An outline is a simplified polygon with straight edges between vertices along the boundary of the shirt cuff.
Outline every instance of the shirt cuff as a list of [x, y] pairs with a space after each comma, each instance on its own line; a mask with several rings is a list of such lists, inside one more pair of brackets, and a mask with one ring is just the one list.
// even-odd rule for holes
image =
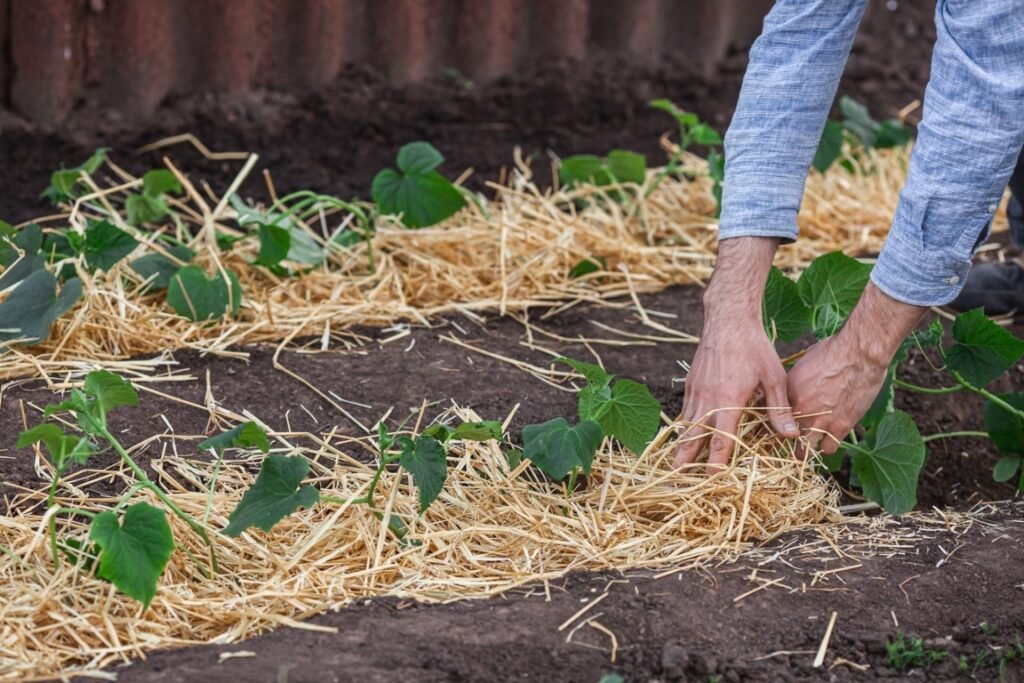
[[953, 254], [952, 250], [939, 248], [926, 249], [913, 230], [902, 229], [897, 218], [871, 274], [871, 280], [887, 295], [904, 303], [924, 307], [945, 305], [957, 297], [964, 285], [971, 263], [969, 256]]
[[776, 237], [786, 244], [794, 242], [798, 235], [797, 215], [803, 187], [802, 178], [758, 178], [756, 174], [737, 173], [730, 169], [723, 187], [722, 210], [719, 222], [719, 240], [740, 237]]

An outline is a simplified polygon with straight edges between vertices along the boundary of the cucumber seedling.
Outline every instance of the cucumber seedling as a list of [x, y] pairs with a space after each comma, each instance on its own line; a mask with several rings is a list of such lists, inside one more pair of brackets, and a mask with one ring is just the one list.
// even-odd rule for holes
[[[1018, 474], [1024, 454], [1024, 392], [994, 394], [985, 387], [1009, 370], [1024, 356], [1024, 342], [986, 317], [980, 308], [957, 315], [952, 327], [952, 344], [944, 345], [945, 328], [937, 317], [926, 330], [915, 330], [901, 345], [890, 365], [882, 389], [858, 426], [841, 445], [836, 454], [821, 459], [827, 470], [838, 471], [846, 459], [851, 463], [851, 484], [862, 489], [864, 496], [894, 515], [908, 512], [916, 505], [918, 479], [926, 458], [926, 443], [939, 439], [969, 436], [990, 438], [1003, 455], [995, 467], [994, 479], [1005, 482]], [[816, 258], [796, 282], [774, 267], [767, 280], [763, 305], [765, 330], [772, 340], [794, 341], [809, 331], [819, 340], [834, 335], [847, 320], [869, 280], [871, 267], [836, 251]], [[922, 436], [911, 415], [893, 408], [896, 389], [934, 395], [966, 391], [986, 398], [984, 417], [985, 431], [951, 431]], [[948, 377], [952, 384], [938, 388], [923, 387], [900, 379], [899, 368], [914, 347], [924, 355], [936, 373]], [[1017, 486], [1024, 492], [1024, 471]]]
[[[129, 381], [111, 372], [100, 370], [88, 373], [81, 389], [72, 389], [69, 400], [45, 407], [44, 418], [66, 411], [74, 417], [83, 436], [67, 433], [61, 425], [54, 422], [44, 422], [20, 434], [16, 446], [20, 448], [42, 443], [49, 452], [54, 470], [47, 499], [48, 508], [58, 508], [49, 515], [49, 537], [53, 563], [60, 564], [60, 550], [75, 562], [95, 571], [100, 578], [110, 581], [122, 592], [148, 607], [156, 592], [157, 583], [165, 568], [175, 545], [165, 511], [144, 502], [130, 503], [139, 491], [150, 491], [169, 512], [184, 521], [209, 549], [209, 570], [217, 573], [217, 561], [212, 541], [205, 526], [183, 510], [154, 482], [110, 431], [107, 418], [112, 409], [138, 405], [138, 395]], [[98, 512], [59, 505], [57, 491], [61, 478], [71, 465], [83, 465], [102, 447], [110, 447], [134, 475], [135, 480], [113, 509]], [[59, 540], [56, 531], [57, 516], [62, 514], [90, 519], [89, 544], [78, 539]]]

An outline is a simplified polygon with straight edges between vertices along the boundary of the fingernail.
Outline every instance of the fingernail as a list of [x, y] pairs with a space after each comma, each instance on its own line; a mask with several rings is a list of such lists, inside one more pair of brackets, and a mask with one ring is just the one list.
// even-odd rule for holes
[[797, 424], [793, 421], [784, 423], [784, 431], [789, 432], [795, 432], [798, 428]]

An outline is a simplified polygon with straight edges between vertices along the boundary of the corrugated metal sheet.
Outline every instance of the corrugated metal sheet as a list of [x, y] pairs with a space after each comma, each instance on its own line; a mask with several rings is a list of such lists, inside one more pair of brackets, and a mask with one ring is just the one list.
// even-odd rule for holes
[[620, 51], [653, 58], [666, 51], [681, 50], [705, 67], [712, 67], [733, 43], [748, 43], [756, 34], [771, 0], [0, 0], [0, 98], [28, 118], [48, 124], [58, 123], [86, 93], [131, 119], [145, 118], [167, 95], [201, 91], [236, 93], [256, 88], [313, 89], [332, 81], [346, 63], [372, 63], [397, 81], [424, 79], [452, 66], [472, 79], [483, 80], [509, 72], [526, 61], [569, 56], [583, 58], [592, 49]]

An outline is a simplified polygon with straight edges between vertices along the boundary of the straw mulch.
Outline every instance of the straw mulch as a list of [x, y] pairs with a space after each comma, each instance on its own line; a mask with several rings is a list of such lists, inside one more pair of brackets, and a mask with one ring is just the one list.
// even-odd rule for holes
[[[492, 596], [527, 582], [546, 582], [570, 571], [692, 566], [746, 548], [748, 543], [835, 515], [836, 493], [809, 466], [792, 458], [792, 445], [776, 442], [761, 414], [750, 412], [738, 441], [741, 451], [734, 466], [713, 476], [673, 469], [674, 431], [666, 428], [639, 459], [606, 443], [595, 459], [595, 470], [586, 485], [570, 495], [539, 476], [527, 461], [512, 469], [497, 443], [454, 444], [450, 453], [448, 482], [439, 500], [420, 518], [415, 489], [407, 475], [394, 472], [384, 475], [377, 496], [379, 506], [402, 517], [419, 546], [397, 542], [367, 509], [324, 504], [286, 519], [269, 535], [252, 529], [238, 539], [215, 538], [222, 574], [206, 580], [186, 553], [176, 550], [149, 611], [67, 562], [54, 569], [46, 540], [47, 517], [37, 512], [0, 520], [0, 681], [70, 675], [97, 670], [155, 648], [234, 641], [367, 597], [388, 595], [435, 601]], [[200, 519], [211, 500], [210, 527], [220, 529], [252, 478], [256, 462], [226, 461], [211, 495], [212, 462], [175, 456], [178, 437], [168, 439], [163, 456], [152, 462], [180, 506]], [[353, 457], [375, 449], [369, 439], [295, 434], [276, 436], [278, 453], [303, 453], [313, 465], [313, 476], [324, 493], [346, 498], [362, 494], [373, 470]], [[81, 471], [62, 488], [61, 503], [95, 509], [111, 506], [115, 501], [84, 497], [79, 486], [111, 472]], [[204, 546], [176, 518], [172, 518], [176, 542], [201, 558]], [[85, 539], [86, 527], [62, 520], [60, 533]], [[452, 408], [449, 418], [478, 419], [471, 412]], [[26, 494], [15, 506], [45, 499], [41, 494]]]
[[[674, 283], [705, 282], [713, 266], [716, 237], [714, 206], [704, 160], [691, 155], [686, 162], [698, 178], [692, 181], [667, 178], [644, 199], [658, 171], [651, 169], [644, 187], [631, 189], [638, 198], [622, 203], [602, 199], [603, 191], [594, 187], [540, 191], [521, 162], [504, 186], [493, 185], [498, 197], [480, 206], [473, 204], [440, 226], [408, 231], [394, 217], [381, 217], [372, 244], [377, 263], [370, 271], [365, 245], [331, 249], [326, 263], [301, 277], [281, 278], [250, 264], [259, 248], [253, 233], [240, 232], [227, 198], [255, 168], [256, 158], [251, 155], [234, 183], [220, 197], [205, 185], [197, 188], [167, 160], [187, 190], [170, 204], [180, 220], [162, 228], [192, 241], [199, 252], [196, 261], [212, 273], [222, 266], [238, 274], [245, 294], [240, 317], [211, 324], [193, 324], [173, 313], [161, 294], [142, 295], [132, 285], [141, 279], [123, 260], [109, 272], [84, 276], [85, 300], [56, 324], [48, 340], [33, 348], [15, 347], [0, 356], [0, 379], [64, 372], [85, 362], [102, 363], [131, 356], [187, 347], [215, 353], [240, 344], [315, 336], [325, 347], [354, 325], [386, 325], [402, 319], [424, 323], [442, 314], [506, 313], [576, 301], [604, 301], [633, 292], [656, 291]], [[876, 253], [883, 243], [904, 177], [909, 152], [899, 149], [873, 153], [871, 173], [852, 174], [837, 166], [823, 176], [812, 171], [800, 219], [803, 237], [796, 245], [779, 250], [778, 265], [798, 269], [823, 252], [840, 249], [852, 254]], [[106, 218], [150, 244], [154, 236], [126, 225], [121, 215], [124, 198], [142, 182], [109, 162], [104, 182], [62, 214], [46, 218], [43, 225], [83, 228], [88, 218]], [[349, 214], [325, 213], [305, 227], [311, 235], [332, 234], [353, 219]], [[567, 274], [582, 258], [605, 258], [608, 269], [573, 280]], [[215, 231], [249, 235], [225, 253], [211, 247]]]

